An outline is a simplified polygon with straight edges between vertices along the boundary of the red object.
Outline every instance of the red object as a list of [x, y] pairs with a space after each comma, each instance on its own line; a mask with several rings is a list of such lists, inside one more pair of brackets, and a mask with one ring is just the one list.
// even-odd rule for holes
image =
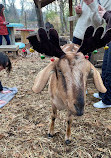
[[52, 63], [55, 59], [51, 58]]
[[27, 29], [16, 29], [16, 31], [33, 31], [35, 30]]
[[85, 59], [87, 59], [88, 61], [89, 57], [88, 55], [87, 55], [85, 55]]
[[22, 49], [22, 52], [26, 52], [26, 50], [24, 49]]
[[5, 18], [3, 14], [0, 14], [0, 35], [8, 35], [8, 31], [6, 25], [5, 23], [4, 25], [5, 19]]

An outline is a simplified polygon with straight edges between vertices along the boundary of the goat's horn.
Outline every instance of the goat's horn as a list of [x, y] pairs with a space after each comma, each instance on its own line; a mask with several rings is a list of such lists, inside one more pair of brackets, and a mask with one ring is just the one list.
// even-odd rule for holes
[[101, 37], [103, 33], [104, 29], [103, 27], [99, 27], [96, 31], [94, 35], [93, 36], [94, 28], [95, 27], [91, 26], [86, 29], [86, 30], [82, 44], [78, 51], [79, 52], [81, 52], [85, 55], [90, 52], [94, 51], [96, 49], [100, 48], [104, 46], [111, 41], [111, 29], [108, 30], [103, 37], [102, 39]]
[[50, 29], [49, 32], [49, 37], [51, 42], [57, 46], [55, 47], [60, 47], [59, 42], [59, 37], [57, 31], [54, 29]]
[[92, 37], [92, 36], [94, 32], [94, 27], [93, 26], [89, 26], [86, 30], [85, 32], [84, 39]]
[[38, 32], [39, 36], [41, 42], [47, 42], [48, 41], [48, 37], [46, 32], [43, 28], [39, 28]]
[[109, 29], [109, 31], [108, 29], [102, 39], [102, 46], [104, 46], [111, 41], [111, 29]]
[[31, 46], [33, 46], [33, 49], [39, 52], [40, 48], [40, 43], [37, 38], [37, 34], [32, 34], [34, 35], [30, 35], [26, 38], [28, 39]]
[[38, 31], [38, 37], [40, 38], [40, 42], [38, 39], [36, 35], [32, 36], [30, 36], [27, 38], [35, 50], [39, 52], [40, 53], [45, 54], [49, 56], [54, 56], [60, 58], [64, 56], [65, 54], [62, 50], [59, 45], [59, 40], [58, 33], [54, 29], [50, 31], [50, 38], [51, 38], [49, 41], [46, 31], [42, 28], [41, 27]]
[[98, 39], [100, 39], [103, 34], [104, 30], [104, 28], [103, 27], [99, 27], [99, 29], [97, 29], [94, 35], [94, 41], [95, 39], [98, 43]]
[[59, 45], [59, 39], [58, 34], [55, 29], [50, 30], [50, 33], [49, 34], [51, 38], [51, 40], [49, 40], [46, 32], [43, 28], [41, 28], [38, 30], [38, 34], [40, 39], [41, 49], [41, 53], [43, 53], [49, 56], [54, 56], [60, 58], [62, 58], [60, 57], [65, 55], [65, 54], [62, 50]]

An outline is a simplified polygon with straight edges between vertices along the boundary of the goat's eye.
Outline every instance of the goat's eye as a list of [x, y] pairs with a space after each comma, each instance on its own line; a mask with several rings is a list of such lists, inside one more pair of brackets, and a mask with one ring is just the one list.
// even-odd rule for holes
[[76, 61], [78, 58], [79, 60], [79, 56], [75, 56]]
[[58, 70], [59, 73], [62, 73], [61, 70]]

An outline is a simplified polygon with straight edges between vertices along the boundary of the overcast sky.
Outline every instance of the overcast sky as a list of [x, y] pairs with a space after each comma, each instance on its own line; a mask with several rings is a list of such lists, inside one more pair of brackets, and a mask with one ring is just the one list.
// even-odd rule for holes
[[[19, 10], [21, 8], [20, 5], [20, 0], [16, 0], [16, 6]], [[26, 0], [30, 2], [34, 0]], [[0, 0], [0, 3], [2, 3], [2, 0]]]

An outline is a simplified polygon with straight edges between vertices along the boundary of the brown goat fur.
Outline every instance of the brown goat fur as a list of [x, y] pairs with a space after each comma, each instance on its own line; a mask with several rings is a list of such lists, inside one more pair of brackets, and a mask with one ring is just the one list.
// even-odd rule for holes
[[[43, 90], [43, 89], [48, 81], [49, 81], [49, 94], [51, 99], [52, 107], [52, 117], [51, 124], [49, 130], [49, 135], [50, 137], [54, 135], [54, 124], [57, 114], [57, 110], [67, 109], [68, 113], [67, 126], [65, 139], [67, 144], [70, 143], [71, 129], [72, 115], [78, 114], [76, 115], [80, 116], [83, 114], [86, 97], [86, 87], [88, 75], [91, 73], [93, 74], [94, 82], [96, 87], [99, 92], [105, 93], [106, 89], [103, 84], [101, 77], [99, 73], [96, 69], [89, 61], [85, 59], [84, 55], [80, 52], [78, 53], [77, 54], [71, 44], [71, 47], [63, 58], [57, 59], [59, 58], [55, 58], [55, 61], [50, 63], [40, 72], [39, 73], [36, 78], [32, 90], [36, 93], [38, 93]], [[65, 46], [64, 48], [61, 49], [65, 49]]]
[[71, 51], [77, 52], [80, 47], [79, 45], [72, 43], [70, 44], [66, 44], [62, 46], [61, 47], [62, 50], [66, 53], [70, 52]]

